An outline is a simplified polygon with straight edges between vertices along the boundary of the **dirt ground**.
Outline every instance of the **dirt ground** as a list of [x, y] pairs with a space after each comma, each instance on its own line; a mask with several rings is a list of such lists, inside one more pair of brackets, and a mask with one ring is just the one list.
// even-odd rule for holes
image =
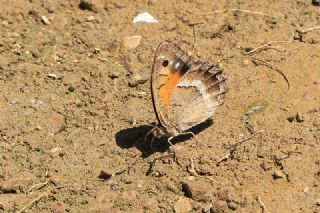
[[[93, 0], [84, 2], [79, 6], [80, 1], [21, 0], [7, 1], [1, 0], [0, 18], [0, 212], [221, 212], [320, 212], [320, 6], [310, 0], [275, 1], [255, 1], [231, 0], [214, 2], [209, 0], [145, 1], [113, 1]], [[229, 91], [224, 104], [214, 116], [214, 122], [205, 124], [198, 132], [197, 137], [211, 146], [205, 147], [192, 138], [177, 138], [173, 150], [164, 139], [155, 141], [152, 147], [150, 137], [145, 141], [145, 136], [157, 122], [152, 105], [150, 87], [150, 73], [155, 50], [159, 43], [165, 40], [177, 41], [193, 55], [222, 65], [227, 75]], [[159, 23], [133, 23], [133, 19], [141, 12], [149, 12]], [[139, 46], [129, 49], [121, 42], [125, 36], [142, 36]], [[281, 72], [289, 79], [290, 89]], [[175, 149], [177, 159], [172, 157]]]

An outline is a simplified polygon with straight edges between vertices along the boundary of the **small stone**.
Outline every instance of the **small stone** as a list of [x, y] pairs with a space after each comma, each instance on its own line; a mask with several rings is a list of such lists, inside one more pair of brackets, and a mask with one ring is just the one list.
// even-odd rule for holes
[[60, 152], [62, 149], [59, 147], [54, 147], [56, 148], [52, 148], [50, 151], [50, 153], [54, 154], [55, 153]]
[[228, 205], [226, 201], [220, 200], [215, 200], [217, 201], [213, 202], [212, 212], [222, 213], [223, 212], [228, 212]]
[[135, 87], [139, 85], [139, 84], [143, 84], [148, 81], [148, 77], [147, 76], [143, 76], [137, 73], [133, 74], [129, 82], [129, 86], [131, 87]]
[[212, 203], [206, 203], [208, 204], [204, 204], [202, 207], [202, 213], [209, 213], [212, 211], [210, 211], [212, 207]]
[[316, 127], [320, 128], [320, 117], [316, 117], [318, 118], [315, 118], [313, 122], [313, 126]]
[[100, 10], [104, 9], [105, 5], [105, 0], [81, 0], [80, 5], [79, 3], [79, 8], [83, 10], [87, 10], [95, 12], [99, 12], [97, 11]]
[[70, 92], [74, 92], [75, 91], [75, 87], [71, 85], [68, 87], [68, 91]]
[[10, 23], [6, 20], [4, 20], [0, 23], [4, 26], [7, 27], [9, 24]]
[[265, 171], [269, 170], [273, 167], [269, 164], [271, 163], [266, 162], [268, 161], [263, 161], [260, 166], [261, 166], [261, 168]]
[[320, 6], [320, 0], [312, 0], [312, 4], [316, 6]]
[[43, 24], [48, 25], [50, 25], [50, 22], [46, 16], [41, 16], [41, 22], [42, 20]]
[[300, 112], [297, 112], [296, 117], [297, 122], [301, 123], [302, 122], [304, 121], [304, 118]]
[[179, 188], [169, 179], [162, 179], [159, 183], [159, 187], [158, 185], [159, 190], [166, 191], [170, 191], [176, 193], [180, 192], [179, 191]]
[[120, 72], [118, 71], [113, 70], [111, 71], [110, 72], [108, 75], [111, 79], [119, 78], [120, 76]]
[[315, 205], [320, 206], [320, 198], [318, 199], [315, 200]]
[[174, 207], [174, 209], [175, 213], [186, 213], [191, 212], [192, 208], [192, 207], [188, 199], [184, 198], [180, 198], [179, 200], [175, 202]]
[[86, 20], [89, 22], [93, 22], [95, 19], [95, 17], [93, 16], [89, 16], [89, 18], [88, 16]]
[[104, 170], [101, 170], [99, 175], [98, 178], [105, 180], [110, 179], [112, 177], [112, 173], [108, 172]]
[[61, 202], [55, 202], [51, 204], [50, 209], [51, 211], [52, 209], [52, 212], [58, 213], [62, 213], [66, 212], [66, 210], [64, 204]]
[[229, 202], [228, 205], [229, 209], [233, 210], [237, 210], [238, 208], [238, 204], [234, 202]]
[[279, 179], [284, 177], [284, 175], [282, 171], [276, 170], [275, 172], [274, 170], [273, 177], [275, 179]]
[[175, 31], [173, 30], [177, 29], [177, 24], [174, 22], [169, 22], [169, 23], [165, 25], [165, 30], [168, 31]]
[[142, 38], [143, 37], [139, 35], [135, 35], [133, 36], [128, 36], [122, 37], [121, 42], [121, 47], [125, 49], [133, 49], [137, 47], [137, 45], [138, 47]]
[[12, 193], [27, 192], [29, 188], [33, 185], [36, 180], [36, 177], [32, 174], [27, 172], [23, 172], [25, 173], [22, 173], [17, 176], [5, 181], [2, 181], [0, 184], [0, 192], [5, 193]]
[[307, 194], [309, 191], [310, 189], [307, 185], [302, 191]]
[[47, 76], [49, 77], [47, 78], [56, 79], [59, 77], [57, 75], [53, 73], [49, 73]]
[[250, 61], [248, 59], [244, 59], [243, 62], [244, 67], [245, 66], [249, 65]]
[[214, 187], [205, 182], [195, 181], [186, 181], [182, 182], [182, 190], [185, 194], [188, 197], [193, 199], [197, 201], [210, 201], [212, 197], [212, 190], [209, 190], [213, 188]]
[[290, 122], [293, 122], [295, 120], [295, 116], [291, 116], [286, 119]]

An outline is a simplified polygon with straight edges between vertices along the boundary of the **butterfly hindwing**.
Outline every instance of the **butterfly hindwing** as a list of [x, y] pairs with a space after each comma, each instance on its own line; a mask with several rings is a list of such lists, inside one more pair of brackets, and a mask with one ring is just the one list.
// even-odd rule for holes
[[169, 109], [169, 118], [173, 124], [181, 132], [185, 131], [211, 118], [216, 110], [224, 102], [224, 95], [227, 91], [225, 84], [225, 80], [227, 79], [219, 65], [210, 65], [209, 63], [201, 62], [196, 62], [191, 67], [189, 72], [184, 75], [181, 79], [173, 93]]

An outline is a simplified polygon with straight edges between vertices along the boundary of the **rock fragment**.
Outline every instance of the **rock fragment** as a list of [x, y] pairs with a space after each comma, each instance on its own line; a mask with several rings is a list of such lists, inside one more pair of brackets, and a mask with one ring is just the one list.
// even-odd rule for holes
[[122, 37], [121, 41], [120, 45], [121, 43], [121, 48], [126, 49], [133, 49], [137, 47], [137, 45], [138, 47], [142, 38], [142, 36], [138, 35], [134, 35], [132, 36], [126, 36]]
[[188, 199], [186, 198], [180, 198], [179, 200], [175, 202], [174, 207], [174, 212], [177, 213], [187, 213], [192, 211], [192, 207]]
[[42, 24], [49, 25], [51, 24], [49, 20], [46, 16], [41, 16], [41, 21], [44, 23]]
[[148, 81], [148, 77], [145, 75], [144, 77], [143, 75], [138, 73], [134, 73], [131, 77], [129, 82], [129, 86], [131, 87], [135, 87], [139, 85], [139, 84], [143, 84]]
[[193, 199], [197, 201], [210, 201], [212, 197], [211, 189], [213, 188], [211, 185], [205, 182], [197, 181], [183, 181], [182, 184], [182, 190], [185, 194], [188, 197]]
[[20, 174], [10, 179], [4, 181], [0, 183], [0, 192], [5, 193], [14, 193], [27, 192], [28, 190], [32, 185], [35, 182], [36, 178], [33, 174], [26, 172]]

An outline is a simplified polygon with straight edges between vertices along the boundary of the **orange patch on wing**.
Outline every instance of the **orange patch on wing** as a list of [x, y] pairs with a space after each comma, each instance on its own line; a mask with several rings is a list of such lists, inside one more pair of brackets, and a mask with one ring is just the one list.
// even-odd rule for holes
[[177, 72], [174, 72], [170, 70], [166, 70], [166, 74], [167, 72], [168, 74], [165, 78], [164, 76], [162, 82], [165, 85], [160, 88], [160, 99], [163, 105], [165, 105], [167, 108], [169, 105], [169, 103], [171, 99], [172, 93], [179, 81], [182, 76], [180, 72], [176, 71]]

